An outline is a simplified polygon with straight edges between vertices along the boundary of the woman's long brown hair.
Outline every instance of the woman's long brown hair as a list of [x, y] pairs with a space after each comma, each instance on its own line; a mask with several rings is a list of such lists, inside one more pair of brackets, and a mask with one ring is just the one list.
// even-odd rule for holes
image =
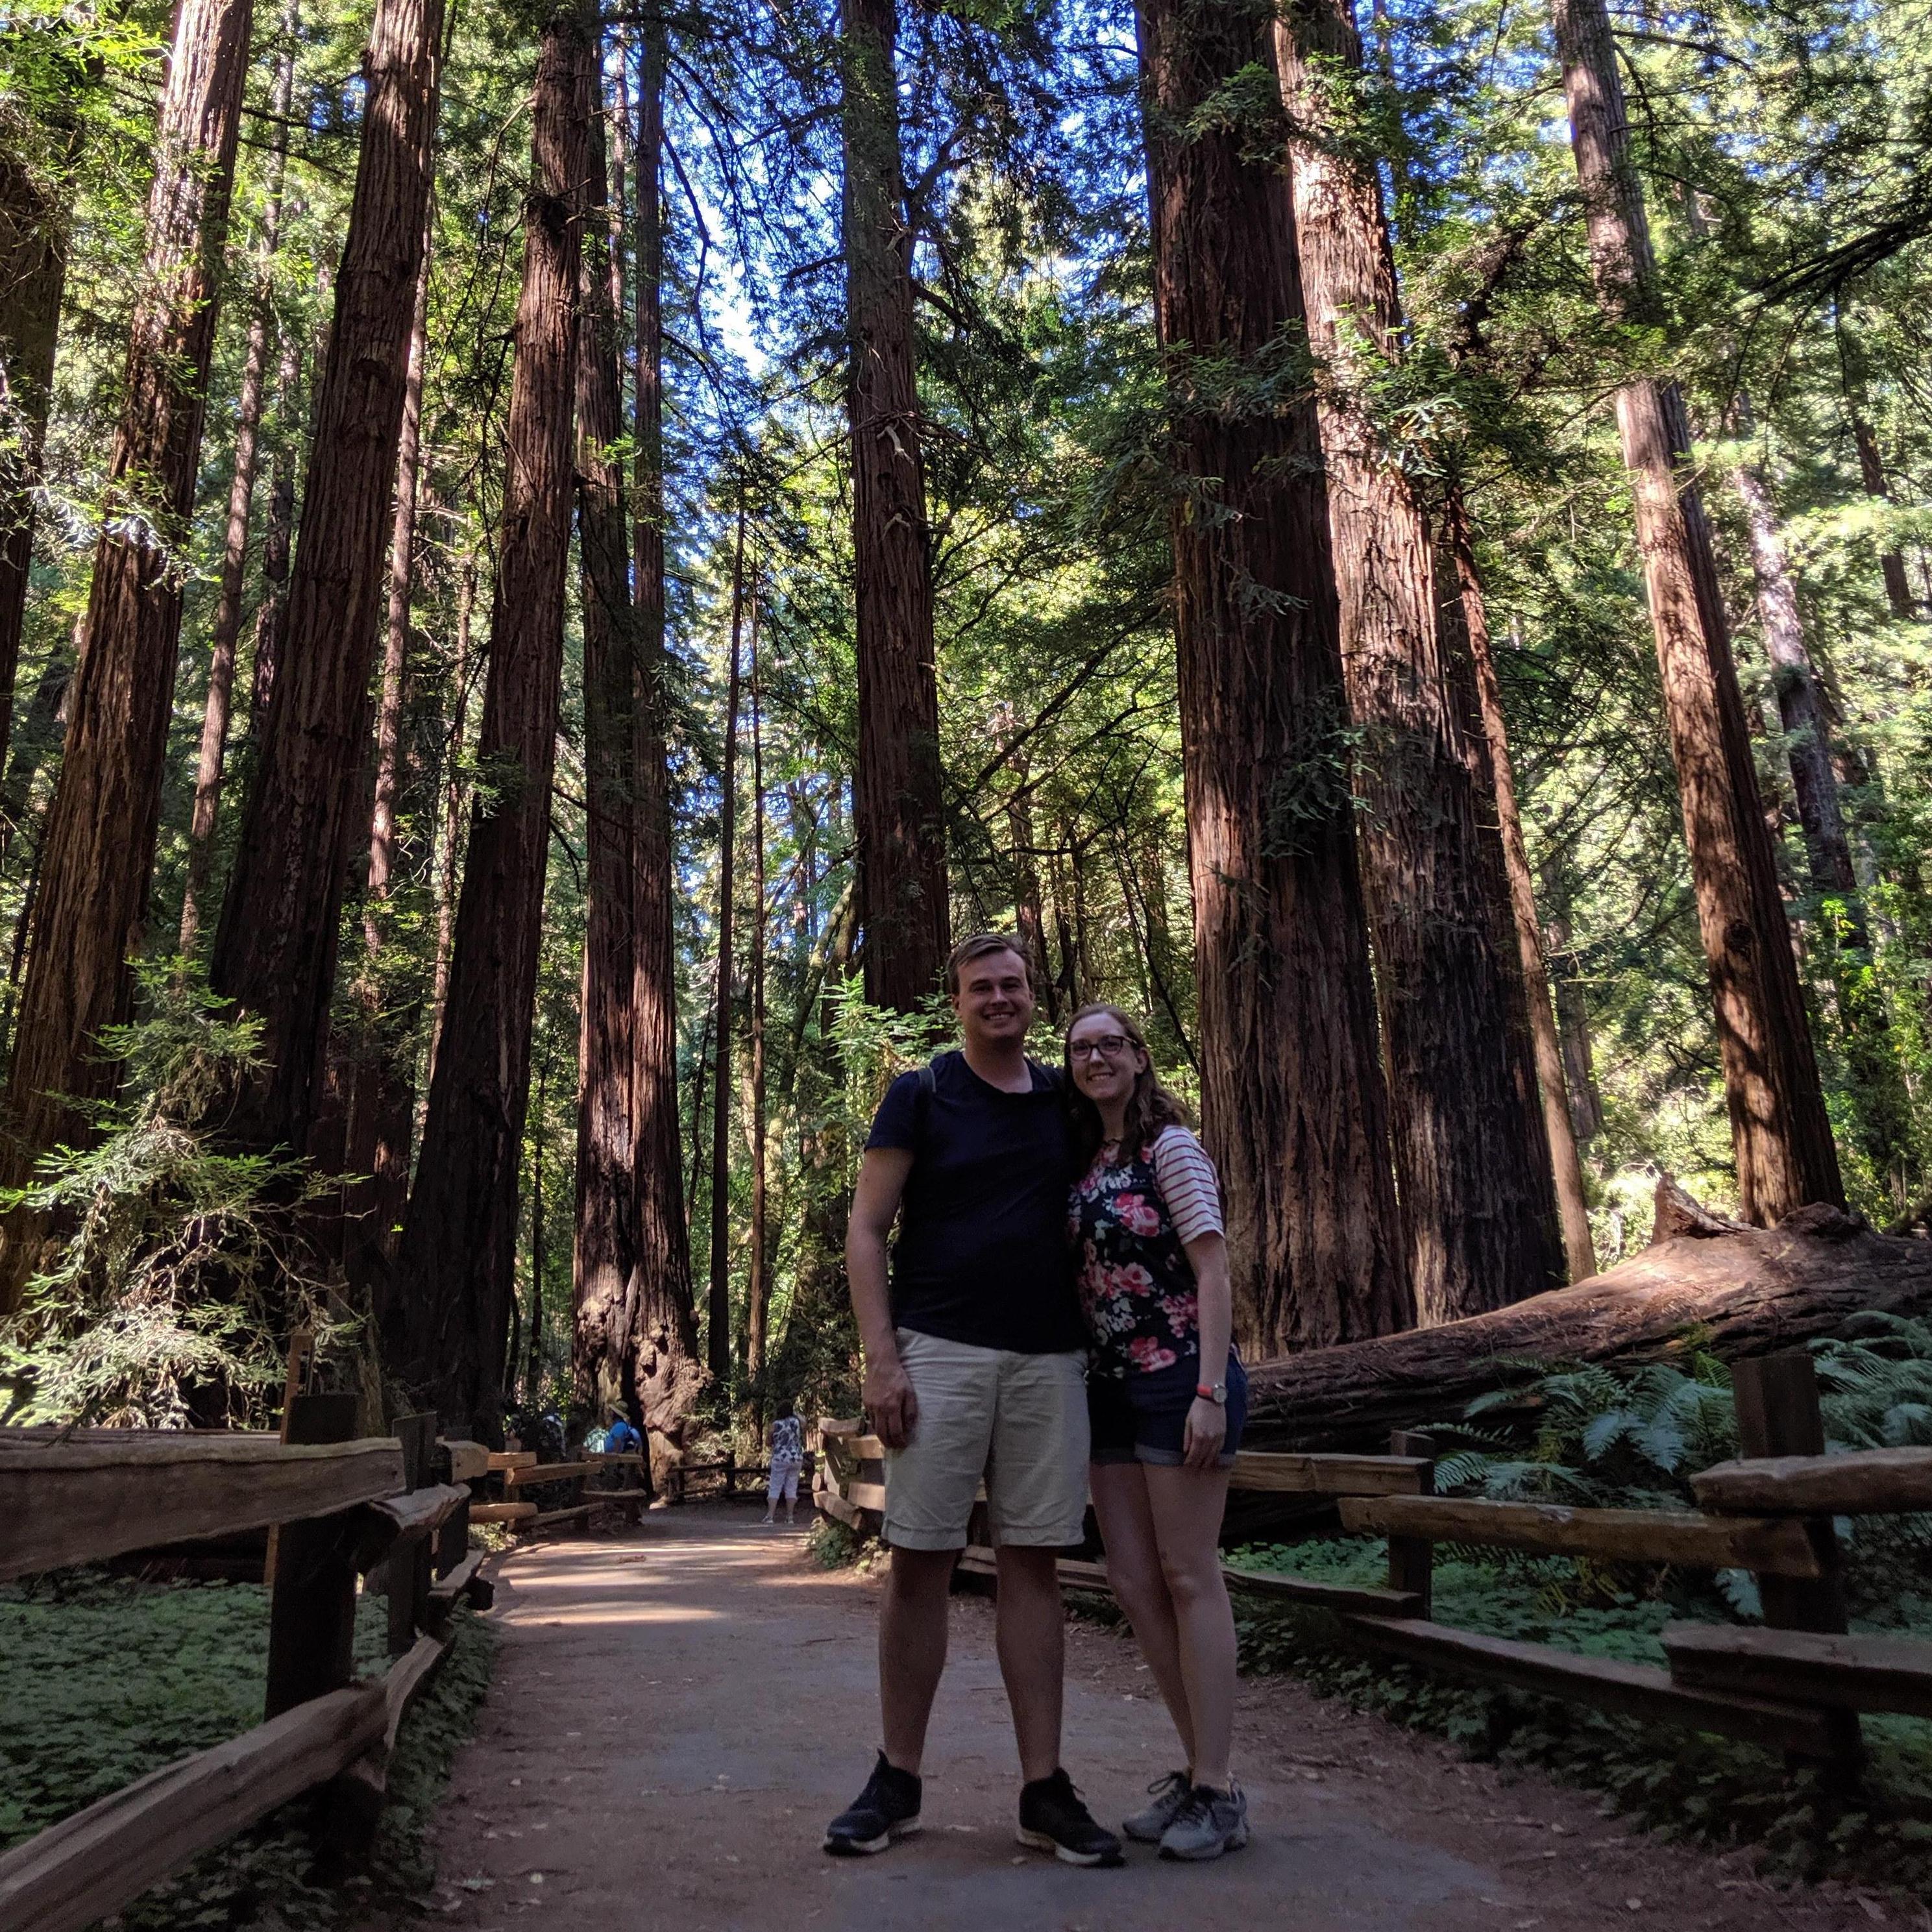
[[1184, 1102], [1160, 1082], [1155, 1073], [1144, 1034], [1137, 1021], [1112, 1004], [1096, 1003], [1082, 1006], [1069, 1021], [1064, 1039], [1063, 1054], [1066, 1093], [1072, 1118], [1078, 1165], [1084, 1171], [1104, 1142], [1104, 1130], [1097, 1106], [1079, 1090], [1075, 1082], [1070, 1042], [1075, 1028], [1089, 1017], [1103, 1016], [1112, 1019], [1144, 1060], [1126, 1106], [1124, 1131], [1119, 1145], [1124, 1154], [1136, 1153], [1168, 1125], [1193, 1126], [1192, 1117]]

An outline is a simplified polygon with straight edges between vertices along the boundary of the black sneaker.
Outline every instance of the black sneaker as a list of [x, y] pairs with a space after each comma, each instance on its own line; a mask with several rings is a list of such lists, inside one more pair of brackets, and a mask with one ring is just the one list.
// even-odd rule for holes
[[1024, 1784], [1021, 1794], [1017, 1834], [1018, 1842], [1029, 1848], [1052, 1852], [1059, 1861], [1080, 1866], [1114, 1866], [1123, 1863], [1120, 1840], [1097, 1823], [1084, 1805], [1063, 1768], [1048, 1778]]
[[893, 1840], [920, 1831], [922, 1779], [891, 1766], [882, 1750], [866, 1786], [854, 1802], [830, 1822], [824, 1841], [824, 1850], [835, 1856], [856, 1856], [883, 1852]]

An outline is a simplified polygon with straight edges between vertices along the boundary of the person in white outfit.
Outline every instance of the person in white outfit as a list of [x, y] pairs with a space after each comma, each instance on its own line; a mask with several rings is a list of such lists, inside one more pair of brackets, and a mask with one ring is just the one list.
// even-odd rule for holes
[[762, 1520], [767, 1526], [775, 1522], [776, 1508], [782, 1498], [788, 1526], [794, 1525], [798, 1486], [803, 1461], [802, 1423], [795, 1412], [796, 1404], [788, 1400], [780, 1404], [780, 1413], [771, 1427], [771, 1460], [766, 1514]]

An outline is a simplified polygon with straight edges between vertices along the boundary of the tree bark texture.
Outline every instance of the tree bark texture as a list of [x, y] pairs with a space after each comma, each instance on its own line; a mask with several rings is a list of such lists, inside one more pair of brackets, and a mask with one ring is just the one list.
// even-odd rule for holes
[[349, 857], [364, 806], [371, 678], [404, 406], [416, 292], [424, 258], [436, 119], [444, 0], [378, 0], [366, 61], [367, 94], [356, 182], [337, 282], [329, 350], [318, 384], [314, 431], [289, 596], [286, 638], [211, 960], [211, 984], [244, 1012], [260, 1016], [268, 1072], [237, 1113], [237, 1136], [255, 1144], [305, 1148], [321, 1076]]
[[633, 507], [637, 640], [632, 712], [636, 790], [632, 873], [636, 946], [632, 1017], [634, 1178], [640, 1255], [632, 1296], [632, 1350], [638, 1399], [645, 1426], [680, 1441], [704, 1379], [698, 1353], [689, 1231], [682, 1183], [675, 933], [677, 897], [668, 759], [670, 726], [666, 630], [662, 294], [664, 254], [662, 185], [667, 28], [656, 21], [643, 29], [638, 149], [636, 399], [640, 503]]
[[1275, 374], [1304, 318], [1286, 174], [1222, 119], [1190, 126], [1202, 104], [1246, 69], [1274, 65], [1265, 13], [1202, 0], [1142, 0], [1138, 29], [1152, 205], [1156, 313], [1168, 371], [1173, 458], [1180, 478], [1173, 518], [1180, 704], [1194, 892], [1204, 1128], [1228, 1201], [1237, 1332], [1250, 1351], [1270, 1353], [1391, 1331], [1413, 1322], [1390, 1167], [1388, 1120], [1355, 847], [1334, 577], [1314, 402], [1305, 394], [1259, 406], [1231, 387], [1216, 364]]
[[[143, 267], [85, 622], [86, 645], [69, 692], [65, 754], [50, 810], [19, 1027], [5, 1096], [0, 1175], [8, 1186], [26, 1181], [37, 1156], [58, 1141], [84, 1139], [85, 1120], [72, 1105], [112, 1092], [118, 1072], [99, 1054], [100, 1029], [126, 1017], [131, 982], [128, 964], [145, 919], [179, 638], [184, 542], [193, 503], [250, 38], [250, 0], [180, 0], [155, 133], [155, 173], [146, 206]], [[0, 1269], [0, 1309], [11, 1306], [33, 1258], [33, 1217], [10, 1216]]]
[[392, 519], [388, 592], [376, 734], [376, 764], [362, 920], [363, 953], [354, 989], [358, 1015], [357, 1036], [347, 1044], [350, 1082], [343, 1172], [352, 1177], [344, 1229], [350, 1256], [365, 1256], [371, 1247], [389, 1256], [406, 1197], [414, 1106], [413, 1059], [407, 1045], [420, 1005], [412, 1000], [400, 1011], [386, 1010], [382, 968], [398, 839], [397, 813], [402, 782], [402, 728], [410, 643], [410, 613], [416, 577], [415, 536], [421, 478], [421, 412], [426, 347], [430, 259], [426, 220], [425, 246], [416, 289]]
[[513, 1291], [524, 1132], [529, 1098], [532, 1021], [543, 909], [569, 544], [582, 212], [590, 118], [598, 106], [594, 38], [574, 14], [554, 16], [543, 29], [532, 104], [532, 188], [526, 202], [524, 257], [517, 314], [489, 671], [479, 732], [478, 762], [492, 783], [475, 806], [454, 938], [442, 1034], [431, 1082], [416, 1183], [408, 1207], [386, 1352], [399, 1380], [427, 1396], [448, 1427], [500, 1436], [506, 1328]]
[[1432, 542], [1415, 482], [1384, 441], [1364, 400], [1377, 368], [1400, 358], [1401, 321], [1394, 267], [1376, 163], [1348, 146], [1362, 48], [1346, 0], [1299, 0], [1275, 21], [1276, 48], [1290, 125], [1290, 175], [1310, 346], [1322, 368], [1319, 414], [1340, 616], [1342, 662], [1351, 715], [1360, 739], [1354, 766], [1366, 805], [1359, 834], [1364, 885], [1374, 945], [1396, 1185], [1418, 1318], [1424, 1326], [1522, 1300], [1563, 1279], [1562, 1255], [1545, 1130], [1514, 1081], [1508, 1016], [1516, 960], [1499, 949], [1492, 922], [1474, 786], [1438, 640]]
[[866, 998], [873, 1004], [908, 1012], [939, 988], [950, 939], [932, 574], [915, 358], [911, 232], [904, 180], [896, 82], [895, 0], [844, 0], [843, 239], [847, 269], [860, 741], [853, 781]]
[[744, 596], [744, 514], [741, 500], [733, 574], [729, 670], [721, 788], [718, 934], [715, 1009], [706, 1358], [712, 1378], [722, 1384], [729, 1378], [731, 1362], [730, 1234], [730, 1128], [734, 1039], [733, 1018], [736, 762], [741, 684], [741, 650]]
[[283, 7], [277, 63], [271, 98], [274, 116], [254, 293], [238, 398], [234, 457], [188, 839], [188, 865], [178, 940], [182, 956], [192, 954], [199, 936], [201, 909], [207, 890], [229, 732], [264, 398], [271, 316], [273, 266], [279, 242], [293, 73], [296, 10], [291, 0]]
[[622, 404], [606, 262], [610, 253], [601, 221], [606, 197], [604, 142], [592, 125], [577, 376], [577, 506], [584, 648], [586, 905], [580, 1031], [573, 1268], [572, 1375], [578, 1397], [599, 1420], [614, 1409], [634, 1416], [629, 1298], [640, 1250], [635, 1210], [634, 986], [638, 964], [633, 868], [638, 803], [634, 720], [640, 626], [630, 585], [630, 531], [620, 471], [612, 453], [623, 431]]
[[[1734, 467], [1732, 480], [1745, 512], [1761, 636], [1772, 674], [1816, 910], [1814, 916], [1822, 932], [1854, 1097], [1858, 1138], [1875, 1170], [1885, 1174], [1898, 1162], [1910, 1132], [1909, 1103], [1890, 1039], [1889, 1016], [1870, 972], [1872, 937], [1852, 860], [1832, 752], [1829, 707], [1809, 652], [1781, 524], [1766, 478], [1748, 459]], [[1741, 404], [1742, 428], [1748, 426], [1748, 403]]]
[[[0, 413], [11, 427], [0, 448], [0, 748], [9, 740], [31, 572], [34, 512], [56, 355], [58, 327], [68, 262], [68, 218], [58, 182], [43, 181], [10, 152], [0, 154]], [[78, 156], [78, 118], [72, 116], [66, 142], [68, 159]]]
[[287, 628], [288, 596], [295, 520], [295, 475], [302, 432], [299, 406], [302, 354], [302, 339], [292, 329], [284, 333], [277, 376], [277, 412], [279, 430], [271, 472], [268, 508], [264, 528], [262, 557], [262, 590], [253, 641], [248, 731], [257, 744], [265, 737], [277, 664], [280, 661]]
[[1385, 1449], [1390, 1429], [1456, 1419], [1474, 1396], [1527, 1379], [1522, 1363], [1611, 1362], [1622, 1366], [1684, 1360], [1694, 1344], [1730, 1360], [1800, 1347], [1810, 1339], [1842, 1331], [1873, 1312], [1908, 1317], [1932, 1312], [1932, 1244], [1874, 1234], [1859, 1218], [1821, 1204], [1801, 1210], [1770, 1231], [1712, 1222], [1721, 1232], [1668, 1238], [1606, 1274], [1496, 1312], [1416, 1333], [1315, 1352], [1250, 1366], [1250, 1440], [1258, 1448], [1354, 1451]]
[[430, 1069], [432, 1077], [445, 1014], [460, 875], [458, 858], [463, 846], [463, 809], [466, 794], [462, 760], [470, 702], [472, 662], [472, 634], [478, 571], [474, 548], [466, 550], [458, 575], [454, 694], [445, 764], [436, 897], [437, 928], [433, 975]]
[[752, 600], [750, 647], [751, 738], [752, 772], [752, 925], [748, 978], [752, 1182], [750, 1241], [746, 1298], [746, 1382], [754, 1432], [762, 1438], [764, 1407], [764, 1376], [766, 1363], [771, 1288], [769, 1240], [768, 1086], [766, 953], [767, 941], [766, 890], [759, 609], [754, 590]]
[[[1707, 522], [1696, 488], [1684, 476], [1690, 445], [1687, 414], [1675, 382], [1639, 377], [1617, 392], [1616, 413], [1624, 462], [1634, 487], [1636, 526], [1725, 1076], [1742, 1210], [1747, 1220], [1769, 1225], [1810, 1202], [1843, 1202], [1843, 1192], [1756, 775]], [[1556, 29], [1598, 294], [1616, 316], [1636, 323], [1654, 319], [1654, 271], [1642, 191], [1630, 156], [1624, 97], [1604, 0], [1553, 0]]]
[[1478, 729], [1472, 736], [1484, 750], [1486, 787], [1494, 804], [1510, 923], [1514, 930], [1536, 1082], [1549, 1148], [1568, 1278], [1574, 1282], [1597, 1271], [1581, 1161], [1555, 1018], [1534, 887], [1517, 799], [1513, 762], [1487, 620], [1487, 608], [1474, 557], [1473, 540], [1461, 491], [1448, 492], [1444, 510], [1444, 545], [1451, 566], [1454, 633], [1465, 653], [1474, 695]]

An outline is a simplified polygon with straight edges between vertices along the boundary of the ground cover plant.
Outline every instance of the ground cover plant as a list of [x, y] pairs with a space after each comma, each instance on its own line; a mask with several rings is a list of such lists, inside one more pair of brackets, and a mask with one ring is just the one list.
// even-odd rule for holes
[[[84, 1570], [0, 1588], [0, 1850], [22, 1840], [158, 1768], [236, 1736], [260, 1723], [267, 1651], [267, 1590], [248, 1584], [149, 1583]], [[320, 1882], [302, 1799], [272, 1815], [155, 1886], [118, 1916], [126, 1932], [236, 1932], [268, 1925], [328, 1932], [375, 1898], [410, 1899], [424, 1892], [432, 1876], [423, 1830], [488, 1684], [495, 1639], [487, 1624], [461, 1612], [451, 1652], [404, 1723], [388, 1775], [388, 1795], [367, 1880], [342, 1889]], [[373, 1676], [386, 1669], [384, 1606], [370, 1596], [358, 1606], [358, 1673]]]

